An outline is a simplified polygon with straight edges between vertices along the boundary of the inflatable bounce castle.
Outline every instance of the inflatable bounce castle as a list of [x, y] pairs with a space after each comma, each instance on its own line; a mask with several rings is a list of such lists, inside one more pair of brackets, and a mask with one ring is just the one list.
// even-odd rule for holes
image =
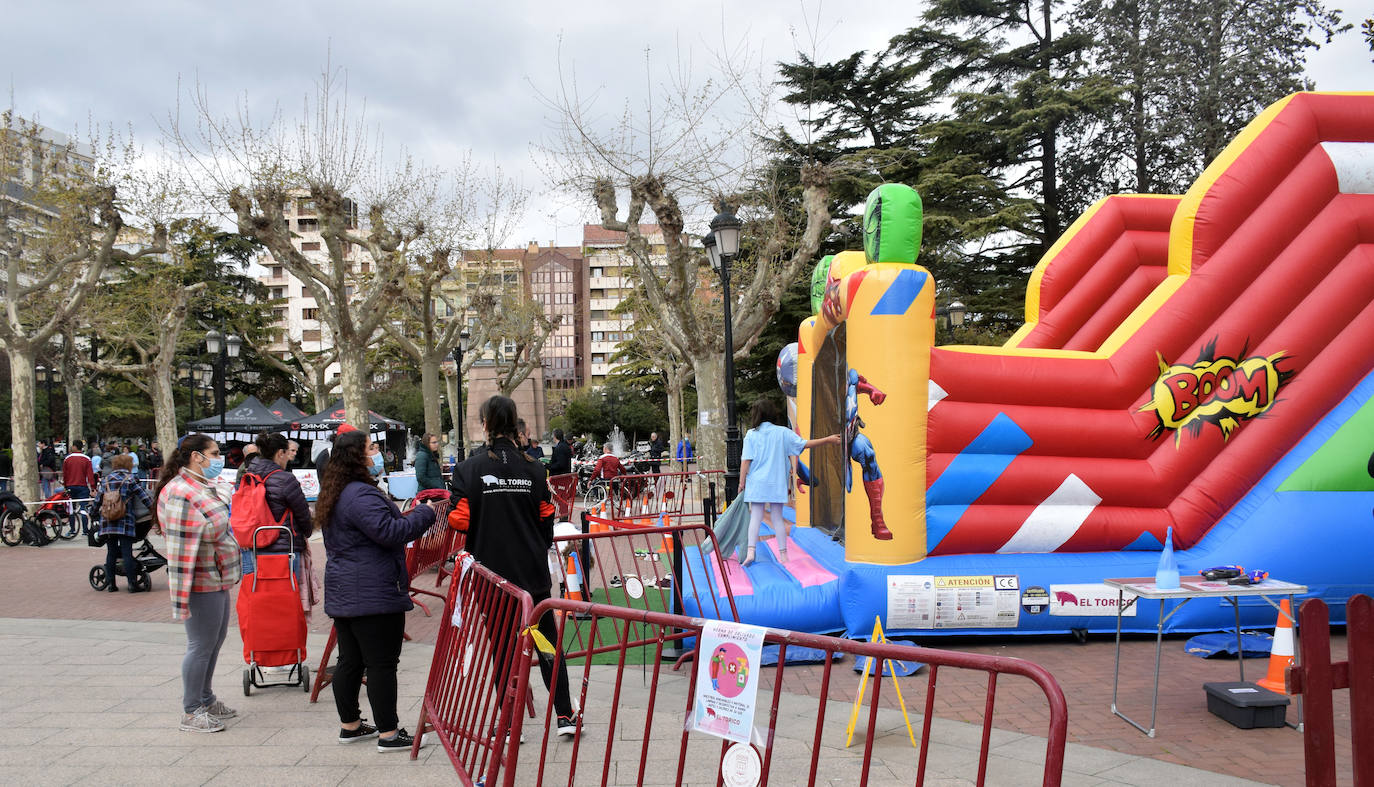
[[[1099, 201], [1071, 226], [1038, 264], [1028, 282], [1025, 325], [1002, 347], [934, 346], [935, 280], [919, 263], [921, 199], [910, 187], [887, 183], [870, 194], [864, 214], [864, 248], [822, 260], [813, 283], [813, 315], [799, 327], [796, 347], [779, 360], [797, 430], [804, 438], [841, 432], [846, 442], [801, 457], [811, 484], [798, 496], [789, 562], [780, 564], [764, 539], [754, 566], [726, 563], [742, 621], [865, 638], [879, 618], [888, 634], [1045, 633], [1115, 629], [1117, 594], [1102, 579], [1152, 576], [1169, 536], [1182, 573], [1235, 563], [1310, 588], [1341, 622], [1347, 596], [1374, 591], [1374, 99], [1374, 94], [1298, 94], [1277, 102], [1250, 124], [1183, 195], [1115, 195]], [[1210, 630], [1233, 623], [1230, 603], [1197, 601], [1169, 618], [1170, 631]], [[1154, 631], [1158, 602], [1141, 601], [1125, 611], [1124, 630]], [[1244, 625], [1272, 626], [1275, 613], [1261, 599], [1241, 599]], [[713, 575], [716, 564], [688, 554], [685, 570]]]

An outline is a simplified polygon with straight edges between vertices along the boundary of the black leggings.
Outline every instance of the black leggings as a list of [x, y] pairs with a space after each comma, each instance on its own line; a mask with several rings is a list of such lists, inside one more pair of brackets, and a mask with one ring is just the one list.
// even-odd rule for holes
[[[491, 639], [496, 665], [492, 678], [499, 691], [503, 690], [512, 667], [512, 658], [519, 650], [518, 645], [508, 637], [499, 636], [488, 628], [488, 635]], [[558, 681], [554, 693], [554, 706], [557, 715], [571, 717], [573, 712], [570, 697], [570, 691], [566, 660], [558, 658]], [[547, 611], [540, 619], [537, 628], [546, 639], [561, 651], [561, 646], [558, 636], [557, 623], [553, 611]], [[547, 689], [553, 680], [554, 658], [536, 650], [542, 679]], [[532, 594], [533, 607], [548, 598], [549, 592], [545, 591], [541, 594]], [[516, 703], [523, 703], [524, 698], [518, 698]]]
[[107, 578], [110, 587], [115, 587], [116, 560], [122, 556], [129, 589], [134, 589], [139, 567], [134, 557], [133, 552], [134, 536], [106, 535], [107, 552], [105, 565]]
[[398, 612], [377, 615], [334, 618], [339, 656], [332, 685], [337, 710], [341, 723], [348, 724], [360, 720], [359, 694], [365, 668], [367, 681], [367, 693], [375, 727], [384, 732], [397, 729], [397, 668], [404, 635], [405, 613]]

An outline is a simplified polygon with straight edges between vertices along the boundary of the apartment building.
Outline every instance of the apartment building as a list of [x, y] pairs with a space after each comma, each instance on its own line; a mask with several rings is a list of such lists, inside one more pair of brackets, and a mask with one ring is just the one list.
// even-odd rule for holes
[[546, 317], [560, 321], [545, 343], [542, 357], [545, 385], [548, 390], [570, 390], [585, 384], [590, 375], [590, 359], [587, 346], [588, 309], [586, 268], [580, 247], [558, 247], [552, 242], [543, 248], [536, 242], [530, 242], [525, 250], [524, 270], [531, 298], [541, 305]]
[[[289, 357], [288, 336], [300, 343], [303, 353], [325, 352], [333, 347], [332, 336], [320, 317], [317, 303], [304, 284], [264, 250], [256, 261], [267, 271], [257, 279], [268, 288], [270, 298], [286, 302], [273, 308], [275, 330], [272, 342], [267, 349], [280, 357]], [[298, 193], [288, 200], [283, 212], [283, 222], [296, 237], [293, 242], [304, 255], [327, 267], [330, 260], [319, 231], [319, 218], [313, 201], [306, 193]], [[345, 261], [353, 273], [361, 275], [371, 273], [372, 259], [363, 247], [351, 244], [345, 253]], [[357, 205], [350, 202], [350, 230], [358, 226]], [[328, 366], [326, 377], [331, 380], [339, 375], [338, 363]]]
[[[621, 343], [633, 336], [635, 314], [618, 308], [634, 290], [630, 276], [635, 262], [626, 249], [627, 234], [606, 229], [596, 224], [585, 224], [583, 230], [583, 250], [588, 278], [589, 382], [594, 385], [602, 384], [615, 365], [614, 357]], [[649, 244], [652, 264], [666, 266], [667, 258], [662, 230], [657, 224], [640, 224], [639, 231]]]

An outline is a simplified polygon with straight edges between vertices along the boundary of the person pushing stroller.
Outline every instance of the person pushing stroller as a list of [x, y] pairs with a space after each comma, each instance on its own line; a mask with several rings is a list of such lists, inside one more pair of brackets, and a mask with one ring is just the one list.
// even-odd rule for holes
[[99, 502], [100, 523], [99, 535], [105, 538], [107, 552], [105, 568], [109, 592], [118, 592], [115, 577], [116, 563], [122, 556], [129, 593], [141, 592], [138, 582], [139, 566], [133, 556], [133, 544], [147, 535], [147, 529], [140, 535], [136, 518], [136, 509], [150, 511], [154, 504], [148, 492], [133, 474], [133, 458], [127, 454], [120, 454], [110, 461], [110, 471], [100, 484], [96, 497]]

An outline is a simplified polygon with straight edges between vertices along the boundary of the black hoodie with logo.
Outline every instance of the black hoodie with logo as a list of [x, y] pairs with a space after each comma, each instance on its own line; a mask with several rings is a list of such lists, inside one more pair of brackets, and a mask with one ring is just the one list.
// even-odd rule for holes
[[552, 585], [547, 558], [553, 535], [553, 511], [544, 465], [528, 456], [508, 439], [500, 438], [458, 465], [453, 474], [451, 488], [457, 513], [467, 508], [467, 550], [483, 565], [535, 596], [547, 595]]

